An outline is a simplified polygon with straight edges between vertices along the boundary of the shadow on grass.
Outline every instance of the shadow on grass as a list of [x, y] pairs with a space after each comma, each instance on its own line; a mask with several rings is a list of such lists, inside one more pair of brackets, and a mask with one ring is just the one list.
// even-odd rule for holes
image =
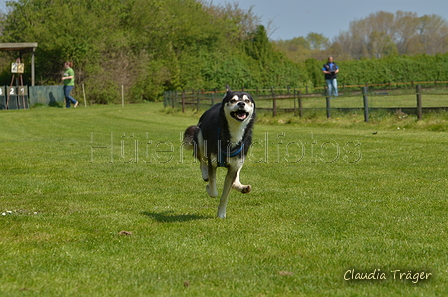
[[181, 214], [177, 215], [173, 214], [173, 211], [168, 211], [166, 212], [159, 213], [147, 212], [143, 212], [142, 214], [149, 217], [159, 222], [185, 222], [195, 220], [201, 220], [214, 218], [212, 216], [208, 216], [191, 214]]

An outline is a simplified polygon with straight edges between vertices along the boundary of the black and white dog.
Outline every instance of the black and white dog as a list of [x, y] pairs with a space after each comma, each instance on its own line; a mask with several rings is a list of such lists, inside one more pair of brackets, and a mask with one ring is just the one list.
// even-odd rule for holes
[[242, 193], [249, 193], [252, 186], [240, 184], [239, 174], [252, 141], [252, 130], [256, 114], [255, 111], [255, 103], [251, 95], [245, 92], [233, 92], [227, 84], [227, 91], [221, 103], [216, 104], [204, 113], [196, 126], [191, 126], [187, 128], [184, 134], [184, 142], [190, 149], [194, 149], [194, 154], [200, 162], [200, 166], [203, 180], [209, 183], [206, 188], [208, 194], [212, 197], [217, 197], [218, 193], [216, 183], [216, 171], [217, 167], [226, 167], [228, 171], [226, 176], [218, 210], [218, 217], [222, 218], [226, 218], [226, 209], [229, 193], [232, 188]]

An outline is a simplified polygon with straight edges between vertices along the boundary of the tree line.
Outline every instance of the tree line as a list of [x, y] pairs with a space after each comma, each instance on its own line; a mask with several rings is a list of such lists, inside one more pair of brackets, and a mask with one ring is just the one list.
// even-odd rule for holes
[[341, 60], [349, 60], [365, 58], [378, 58], [402, 55], [411, 55], [426, 54], [431, 55], [448, 52], [448, 23], [443, 17], [436, 15], [424, 15], [420, 17], [414, 12], [398, 11], [394, 13], [379, 11], [359, 20], [355, 20], [351, 22], [347, 31], [343, 31], [331, 41], [321, 34], [312, 32], [304, 37], [297, 37], [290, 40], [281, 40], [273, 42], [277, 48], [285, 53], [292, 60], [297, 62], [305, 60], [311, 57], [322, 59], [329, 55], [337, 56]]
[[[19, 0], [7, 2], [7, 9], [1, 17], [1, 31], [0, 42], [38, 42], [35, 57], [37, 85], [60, 85], [63, 61], [73, 61], [77, 84], [85, 84], [89, 91], [89, 101], [102, 104], [115, 101], [120, 97], [122, 85], [130, 102], [153, 101], [161, 100], [163, 91], [193, 89], [222, 90], [227, 83], [235, 88], [292, 87], [323, 86], [323, 77], [320, 70], [326, 57], [316, 57], [315, 53], [340, 57], [341, 83], [384, 81], [405, 77], [412, 71], [414, 76], [419, 76], [423, 68], [429, 71], [424, 75], [441, 77], [445, 74], [440, 72], [440, 63], [446, 63], [446, 55], [420, 56], [402, 56], [399, 51], [401, 47], [397, 46], [393, 54], [381, 56], [381, 59], [354, 60], [343, 58], [344, 49], [337, 51], [337, 46], [318, 34], [309, 33], [303, 47], [297, 46], [296, 51], [301, 54], [306, 54], [305, 59], [297, 59], [289, 52], [282, 49], [279, 42], [270, 41], [265, 27], [261, 25], [260, 20], [251, 10], [242, 10], [236, 3], [216, 6], [213, 2], [190, 0]], [[0, 83], [6, 85], [10, 83], [10, 63], [16, 59], [10, 53], [0, 53]], [[353, 47], [364, 44], [353, 42]], [[25, 63], [29, 63], [29, 57], [25, 56]], [[431, 67], [424, 66], [429, 62], [433, 63]], [[25, 73], [25, 80], [29, 79], [29, 74]], [[367, 23], [364, 28], [371, 28]]]

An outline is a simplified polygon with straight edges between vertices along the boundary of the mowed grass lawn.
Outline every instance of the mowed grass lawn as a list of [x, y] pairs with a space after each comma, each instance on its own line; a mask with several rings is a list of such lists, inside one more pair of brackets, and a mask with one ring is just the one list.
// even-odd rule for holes
[[[201, 114], [169, 112], [160, 104], [81, 107], [74, 109], [50, 108], [0, 112], [0, 296], [442, 296], [447, 293], [448, 277], [447, 177], [448, 133], [400, 127], [400, 122], [381, 125], [359, 121], [342, 126], [331, 120], [322, 123], [264, 124], [262, 120], [255, 126], [253, 146], [241, 174], [241, 181], [252, 185], [253, 191], [248, 194], [231, 192], [226, 219], [215, 219], [219, 199], [207, 197], [199, 168], [189, 152], [182, 151], [181, 135], [187, 126], [195, 124]], [[220, 168], [218, 186], [220, 192], [226, 170]]]

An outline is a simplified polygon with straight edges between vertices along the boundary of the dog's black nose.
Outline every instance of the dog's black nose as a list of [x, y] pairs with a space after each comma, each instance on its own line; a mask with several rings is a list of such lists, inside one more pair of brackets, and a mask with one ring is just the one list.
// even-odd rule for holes
[[238, 104], [237, 104], [240, 108], [244, 108], [245, 104], [244, 102], [238, 102]]

